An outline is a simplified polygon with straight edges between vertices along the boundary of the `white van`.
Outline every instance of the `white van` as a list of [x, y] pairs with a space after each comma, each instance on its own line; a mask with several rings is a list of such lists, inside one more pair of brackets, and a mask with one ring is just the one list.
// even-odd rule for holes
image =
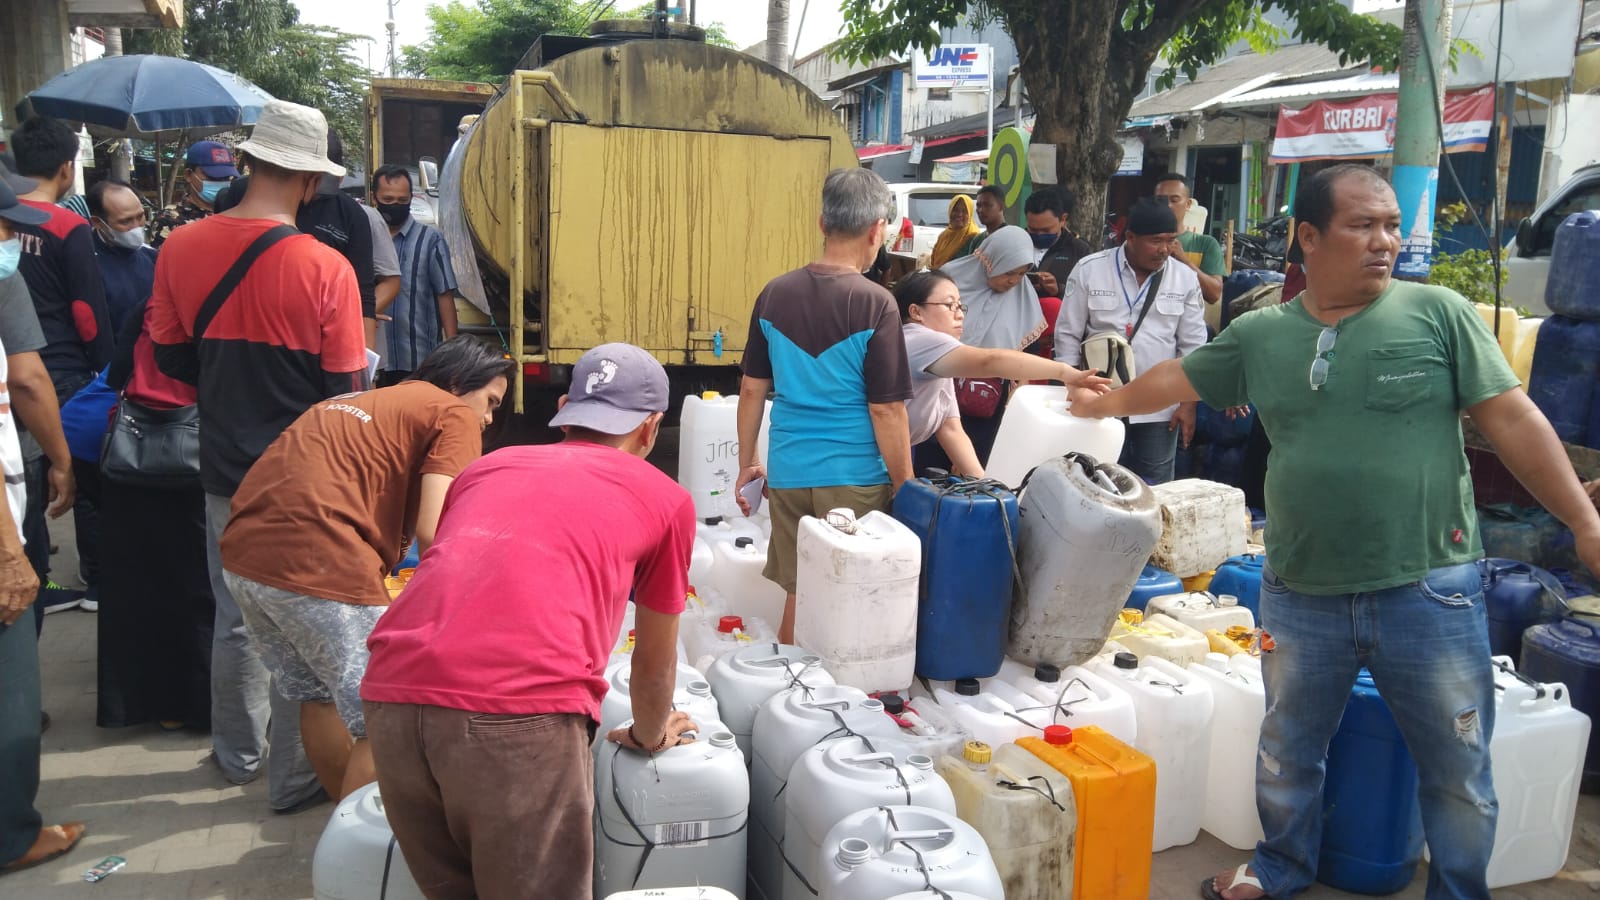
[[[948, 211], [951, 201], [960, 194], [974, 197], [981, 186], [974, 184], [920, 183], [889, 183], [889, 188], [895, 200], [895, 218], [890, 222], [886, 241], [891, 252], [916, 258], [931, 253], [941, 231], [949, 224]], [[903, 241], [904, 232], [908, 224], [912, 234], [909, 245]]]

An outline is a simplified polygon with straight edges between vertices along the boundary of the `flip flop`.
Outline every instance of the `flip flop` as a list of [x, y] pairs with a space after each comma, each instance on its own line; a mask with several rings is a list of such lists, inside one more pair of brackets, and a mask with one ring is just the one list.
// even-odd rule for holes
[[15, 861], [0, 868], [0, 875], [13, 873], [44, 864], [63, 856], [75, 848], [86, 833], [86, 825], [81, 822], [70, 822], [59, 826], [66, 834], [69, 840], [67, 844], [59, 849], [30, 860], [27, 854]]
[[[1227, 889], [1243, 885], [1253, 887], [1262, 891], [1262, 885], [1258, 879], [1248, 874], [1248, 863], [1240, 865], [1235, 871], [1233, 878]], [[1200, 893], [1205, 900], [1226, 900], [1220, 892], [1215, 889], [1213, 876], [1205, 879], [1201, 882]], [[1263, 894], [1260, 900], [1273, 900], [1269, 895]]]

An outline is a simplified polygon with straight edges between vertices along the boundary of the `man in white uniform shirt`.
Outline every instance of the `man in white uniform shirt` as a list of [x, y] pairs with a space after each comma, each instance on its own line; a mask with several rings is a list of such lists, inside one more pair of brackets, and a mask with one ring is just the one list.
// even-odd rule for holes
[[[1082, 258], [1068, 277], [1055, 333], [1056, 360], [1078, 367], [1085, 367], [1084, 342], [1099, 333], [1119, 334], [1131, 345], [1136, 372], [1147, 371], [1161, 361], [1185, 356], [1205, 343], [1204, 303], [1198, 279], [1191, 268], [1168, 261], [1178, 225], [1169, 206], [1141, 197], [1129, 212], [1126, 240], [1122, 246]], [[1177, 442], [1180, 433], [1186, 448], [1195, 429], [1196, 403], [1187, 402], [1150, 414], [1130, 417], [1120, 462], [1153, 485], [1172, 480]]]

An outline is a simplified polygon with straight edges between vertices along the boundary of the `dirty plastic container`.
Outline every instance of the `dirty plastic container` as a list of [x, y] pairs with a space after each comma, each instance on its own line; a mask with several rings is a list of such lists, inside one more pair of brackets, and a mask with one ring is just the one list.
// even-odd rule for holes
[[1224, 630], [1232, 626], [1255, 627], [1255, 616], [1246, 608], [1241, 605], [1237, 596], [1229, 594], [1219, 594], [1211, 591], [1181, 593], [1152, 599], [1146, 611], [1150, 614], [1160, 613], [1203, 633], [1209, 629]]
[[997, 481], [948, 476], [936, 479], [918, 478], [907, 482], [894, 497], [894, 517], [908, 527], [922, 543], [923, 560], [917, 628], [916, 676], [936, 680], [993, 676], [1003, 660], [1013, 590], [1019, 520], [1015, 493]]
[[1563, 441], [1587, 446], [1590, 442], [1590, 426], [1597, 384], [1600, 384], [1600, 322], [1553, 315], [1539, 328], [1537, 349], [1532, 358], [1528, 395], [1544, 414]]
[[1572, 837], [1584, 755], [1591, 729], [1590, 718], [1572, 708], [1569, 692], [1561, 683], [1543, 684], [1519, 675], [1509, 657], [1495, 657], [1496, 717], [1490, 748], [1499, 813], [1494, 847], [1487, 874], [1490, 889], [1552, 878], [1565, 866]]
[[919, 753], [936, 760], [945, 755], [960, 753], [965, 744], [975, 739], [971, 732], [931, 697], [906, 698], [895, 692], [878, 694], [878, 698], [884, 705], [884, 713], [901, 729], [897, 740], [911, 752]]
[[773, 642], [743, 648], [718, 658], [706, 675], [706, 680], [711, 686], [711, 695], [717, 698], [717, 710], [745, 756], [745, 765], [749, 765], [755, 751], [750, 745], [750, 735], [755, 726], [756, 714], [773, 696], [805, 686], [814, 688], [833, 683], [833, 677], [822, 666], [822, 658], [792, 645]]
[[1203, 660], [1209, 649], [1209, 642], [1203, 633], [1168, 616], [1156, 613], [1136, 623], [1127, 622], [1126, 617], [1118, 619], [1111, 632], [1111, 639], [1139, 658], [1158, 657], [1172, 662], [1181, 668]]
[[732, 735], [721, 722], [702, 722], [697, 741], [650, 755], [607, 743], [595, 770], [595, 896], [602, 896], [619, 891], [671, 887], [691, 883], [712, 886], [736, 893], [744, 891], [746, 877], [746, 842], [744, 833], [749, 805], [748, 773]]
[[715, 887], [679, 887], [673, 888], [633, 891], [626, 891], [610, 895], [604, 900], [738, 900], [735, 894]]
[[1504, 305], [1498, 310], [1499, 328], [1496, 332], [1496, 309], [1492, 304], [1474, 303], [1474, 309], [1484, 322], [1490, 333], [1496, 335], [1497, 342], [1506, 361], [1509, 365], [1514, 359], [1519, 330], [1519, 317], [1513, 307]]
[[976, 739], [992, 746], [999, 746], [1024, 736], [1041, 734], [1045, 726], [1054, 723], [1054, 708], [995, 678], [981, 690], [976, 680], [957, 681], [955, 692], [938, 687], [934, 692], [934, 698], [941, 707], [973, 734]]
[[825, 518], [801, 517], [798, 534], [795, 630], [796, 643], [818, 654], [837, 682], [870, 691], [905, 689], [913, 682], [922, 544], [909, 528], [883, 512], [872, 511], [858, 519], [849, 509], [834, 509]]
[[1234, 595], [1240, 606], [1248, 610], [1256, 621], [1260, 622], [1260, 591], [1261, 575], [1266, 558], [1264, 554], [1246, 553], [1231, 557], [1218, 567], [1208, 587], [1212, 593]]
[[961, 756], [940, 758], [936, 769], [951, 788], [959, 817], [975, 828], [986, 843], [1004, 884], [1004, 896], [1037, 900], [1066, 900], [1070, 899], [1077, 812], [1070, 779], [1015, 743], [994, 747], [976, 742], [968, 745]]
[[1366, 894], [1396, 893], [1410, 883], [1423, 853], [1423, 834], [1417, 792], [1417, 770], [1396, 724], [1367, 671], [1363, 669], [1356, 681], [1338, 730], [1329, 744], [1323, 802], [1323, 831], [1317, 880], [1341, 890]]
[[1086, 725], [1096, 725], [1124, 742], [1133, 743], [1137, 735], [1136, 717], [1131, 696], [1122, 688], [1084, 666], [1070, 666], [1063, 670], [1049, 664], [1030, 667], [1008, 659], [998, 676], [1038, 702], [1051, 706], [1052, 724], [1064, 724], [1074, 728]]
[[1526, 391], [1529, 386], [1533, 360], [1537, 347], [1538, 330], [1545, 320], [1542, 318], [1521, 319], [1518, 324], [1518, 334], [1516, 350], [1512, 362], [1512, 368]]
[[1160, 513], [1153, 491], [1128, 469], [1080, 453], [1047, 460], [1036, 468], [1019, 502], [1021, 525], [1020, 564], [1023, 584], [1012, 606], [1007, 655], [1026, 664], [1079, 665], [1099, 651], [1143, 570], [1144, 564], [1161, 533]]
[[726, 654], [747, 647], [763, 645], [769, 646], [776, 641], [776, 633], [770, 624], [759, 618], [727, 614], [718, 600], [693, 614], [687, 611], [681, 618], [680, 637], [684, 644], [687, 661], [700, 672], [708, 672], [717, 659]]
[[[1568, 617], [1557, 622], [1530, 627], [1524, 634], [1522, 658], [1519, 664], [1522, 674], [1541, 683], [1561, 683], [1567, 685], [1571, 706], [1593, 719], [1600, 714], [1600, 622], [1580, 617]], [[1582, 792], [1587, 793], [1600, 792], [1600, 731], [1591, 729], [1583, 766]]]
[[1031, 470], [1044, 462], [1072, 453], [1085, 454], [1099, 460], [1115, 460], [1120, 457], [1126, 428], [1119, 419], [1086, 419], [1072, 416], [1065, 386], [1023, 385], [1015, 390], [1007, 404], [985, 468], [985, 476], [1017, 488]]
[[862, 738], [850, 737], [829, 741], [806, 750], [792, 767], [789, 781], [785, 837], [782, 849], [786, 862], [784, 897], [789, 898], [814, 897], [821, 880], [819, 861], [823, 839], [834, 825], [852, 813], [889, 803], [936, 809], [953, 815], [957, 810], [950, 786], [934, 770], [934, 760], [925, 754], [907, 752], [903, 745], [873, 741], [876, 750], [870, 749]]
[[424, 896], [412, 877], [387, 819], [377, 782], [356, 789], [337, 805], [316, 846], [312, 863], [314, 900], [363, 900], [380, 897], [396, 900], [423, 900]]
[[1227, 657], [1213, 652], [1204, 662], [1189, 666], [1191, 673], [1210, 686], [1214, 701], [1208, 772], [1205, 784], [1205, 808], [1201, 823], [1202, 829], [1234, 849], [1252, 850], [1264, 835], [1256, 803], [1256, 767], [1260, 735], [1265, 712], [1265, 694], [1259, 662], [1255, 658], [1242, 655]]
[[1069, 778], [1077, 805], [1077, 819], [1072, 896], [1084, 900], [1149, 900], [1157, 778], [1156, 767], [1151, 758], [1093, 726], [1076, 729], [1053, 725], [1042, 738], [1026, 737], [1017, 744]]
[[1586, 320], [1600, 320], [1600, 297], [1596, 296], [1595, 285], [1600, 283], [1600, 210], [1588, 210], [1571, 214], [1557, 227], [1552, 250], [1545, 296], [1546, 306], [1555, 314]]
[[1510, 657], [1514, 664], [1520, 661], [1523, 632], [1534, 625], [1558, 621], [1566, 614], [1565, 591], [1556, 577], [1544, 569], [1525, 563], [1503, 558], [1487, 558], [1477, 562], [1482, 577], [1491, 650], [1494, 655]]
[[1190, 478], [1153, 486], [1163, 521], [1163, 533], [1150, 558], [1151, 563], [1185, 579], [1213, 570], [1230, 557], [1245, 553], [1249, 519], [1243, 491], [1235, 487], [1217, 482]]
[[1134, 746], [1153, 760], [1158, 773], [1152, 850], [1158, 851], [1191, 843], [1197, 838], [1205, 808], [1207, 778], [1210, 770], [1210, 735], [1215, 702], [1209, 685], [1189, 671], [1165, 659], [1150, 657], [1140, 660], [1125, 652], [1108, 662], [1103, 657], [1089, 666], [1129, 692], [1137, 717], [1138, 739]]
[[782, 621], [786, 596], [785, 590], [762, 575], [767, 559], [767, 540], [741, 534], [731, 540], [716, 543], [713, 548], [715, 560], [710, 575], [711, 586], [723, 600], [730, 613], [758, 618], [770, 623]]
[[1146, 564], [1143, 569], [1128, 599], [1124, 604], [1125, 608], [1145, 610], [1149, 598], [1184, 592], [1183, 584], [1181, 579], [1171, 573], [1152, 565]]
[[879, 739], [887, 742], [899, 735], [898, 726], [883, 713], [883, 704], [855, 688], [841, 685], [828, 685], [776, 695], [763, 705], [756, 719], [753, 736], [754, 757], [751, 767], [751, 786], [749, 850], [750, 879], [766, 900], [782, 900], [786, 867], [781, 853], [787, 822], [787, 783], [794, 763], [811, 747], [823, 741], [852, 734], [867, 736], [877, 748]]
[[986, 898], [1004, 897], [1000, 876], [984, 842], [975, 829], [951, 812], [904, 805], [881, 805], [845, 816], [826, 833], [819, 856], [819, 896], [825, 900], [875, 900], [931, 886], [946, 893], [960, 891]]

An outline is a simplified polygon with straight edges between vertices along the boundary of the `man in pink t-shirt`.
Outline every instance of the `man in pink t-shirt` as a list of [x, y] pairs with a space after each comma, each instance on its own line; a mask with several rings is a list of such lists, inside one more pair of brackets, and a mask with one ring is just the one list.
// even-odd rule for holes
[[374, 628], [361, 696], [386, 812], [412, 874], [427, 897], [591, 897], [593, 774], [589, 747], [606, 687], [604, 670], [632, 590], [636, 609], [631, 691], [634, 720], [606, 737], [640, 753], [658, 752], [687, 739], [695, 724], [672, 709], [678, 617], [684, 606], [694, 527], [693, 502], [686, 491], [644, 460], [656, 442], [669, 393], [662, 365], [637, 346], [615, 343], [591, 349], [574, 367], [571, 387], [550, 424], [567, 433], [560, 445], [506, 447], [468, 466], [450, 488], [433, 544], [402, 594]]

